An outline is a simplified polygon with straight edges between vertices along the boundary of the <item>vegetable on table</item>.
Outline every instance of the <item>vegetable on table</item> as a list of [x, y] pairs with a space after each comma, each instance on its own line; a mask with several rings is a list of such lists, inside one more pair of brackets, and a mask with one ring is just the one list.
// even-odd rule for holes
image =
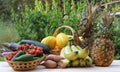
[[46, 56], [45, 62], [42, 64], [47, 68], [66, 68], [68, 66], [60, 60], [64, 59], [60, 56], [58, 55], [49, 54], [51, 55]]
[[58, 55], [51, 54], [47, 56], [46, 59], [47, 60], [52, 60], [56, 62], [60, 61], [60, 60], [64, 58]]
[[28, 61], [35, 60], [42, 57], [43, 55], [43, 51], [41, 50], [44, 50], [40, 47], [28, 44], [21, 44], [23, 45], [19, 45], [17, 48], [17, 55], [16, 52], [11, 52], [12, 58], [13, 56], [12, 61]]
[[46, 60], [43, 65], [47, 68], [56, 68], [57, 67], [57, 63], [55, 61], [51, 60]]
[[61, 61], [60, 61], [56, 64], [58, 64], [58, 68], [66, 68], [67, 66], [67, 64], [66, 64]]
[[18, 57], [16, 57], [15, 56], [14, 61], [29, 61], [34, 60], [34, 56], [30, 54], [25, 54]]
[[16, 47], [20, 45], [17, 43], [12, 43], [14, 42], [10, 43], [3, 43], [2, 45], [10, 50], [15, 51], [16, 51]]
[[12, 61], [15, 61], [15, 57], [16, 58], [26, 53], [23, 52], [25, 51], [20, 50], [22, 51], [18, 51], [16, 55], [12, 58]]
[[31, 40], [22, 40], [18, 43], [21, 45], [22, 44], [28, 44], [32, 45], [32, 44], [36, 46], [38, 46], [42, 48], [44, 53], [46, 54], [50, 54], [50, 48], [47, 46], [37, 41]]

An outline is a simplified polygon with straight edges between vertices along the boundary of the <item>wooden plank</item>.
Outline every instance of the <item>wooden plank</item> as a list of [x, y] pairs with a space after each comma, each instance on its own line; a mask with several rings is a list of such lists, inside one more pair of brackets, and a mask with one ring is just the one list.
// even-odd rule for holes
[[[43, 66], [41, 65], [37, 66], [37, 68], [33, 70], [27, 72], [120, 72], [120, 60], [114, 60], [112, 64], [108, 67], [100, 67], [94, 66], [94, 65], [90, 67], [87, 67], [83, 68], [85, 67], [81, 68], [80, 67], [78, 68], [70, 68], [58, 69], [60, 68], [52, 69], [47, 69]], [[0, 62], [0, 70], [3, 72], [14, 72], [14, 70], [6, 63], [8, 62]], [[19, 71], [22, 72], [26, 72], [24, 71]]]

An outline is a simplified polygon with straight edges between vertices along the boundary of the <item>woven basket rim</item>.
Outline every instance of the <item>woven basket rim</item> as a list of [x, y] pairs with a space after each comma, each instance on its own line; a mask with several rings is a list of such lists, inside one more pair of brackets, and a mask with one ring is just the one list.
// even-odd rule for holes
[[44, 60], [45, 56], [44, 54], [42, 57], [35, 60], [27, 61], [10, 61], [6, 60], [7, 62], [12, 63], [26, 63], [36, 61], [40, 60]]
[[[12, 67], [13, 70], [18, 71], [26, 71], [31, 70], [35, 68], [37, 66], [45, 59], [46, 55], [43, 55], [42, 57], [35, 60], [29, 61], [7, 61], [7, 63], [8, 63], [10, 67]], [[23, 64], [23, 68], [22, 66]]]

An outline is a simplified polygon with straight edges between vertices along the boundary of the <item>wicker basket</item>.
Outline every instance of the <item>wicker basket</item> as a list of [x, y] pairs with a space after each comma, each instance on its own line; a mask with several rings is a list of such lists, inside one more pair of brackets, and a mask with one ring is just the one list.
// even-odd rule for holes
[[23, 71], [35, 69], [37, 65], [38, 65], [44, 60], [45, 56], [44, 54], [44, 56], [36, 60], [24, 62], [25, 61], [13, 61], [15, 62], [11, 61], [7, 61], [10, 66], [11, 66], [13, 70], [18, 71]]
[[60, 51], [62, 50], [51, 50], [51, 54], [60, 55]]
[[[65, 25], [58, 27], [53, 34], [54, 37], [56, 37], [59, 32], [60, 29], [65, 28], [70, 29], [70, 30], [72, 33], [74, 42], [76, 43], [74, 44], [80, 45], [80, 41], [78, 36], [76, 32], [72, 27]], [[55, 50], [51, 50], [51, 53], [56, 55], [60, 55], [61, 50], [59, 48]]]

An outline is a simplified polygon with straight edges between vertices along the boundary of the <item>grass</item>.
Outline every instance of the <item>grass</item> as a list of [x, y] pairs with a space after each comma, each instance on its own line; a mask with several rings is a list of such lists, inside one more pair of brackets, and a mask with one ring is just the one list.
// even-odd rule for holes
[[[11, 42], [17, 42], [17, 41], [19, 37], [19, 36], [16, 29], [15, 28], [14, 23], [13, 23], [10, 21], [4, 21], [0, 19], [0, 44], [2, 43]], [[1, 51], [0, 53], [0, 61], [4, 61], [4, 59], [1, 55]], [[0, 45], [0, 49], [1, 48], [5, 48], [4, 47]]]
[[5, 61], [3, 57], [0, 56], [0, 61]]
[[11, 42], [16, 42], [18, 40], [19, 36], [16, 29], [15, 28], [14, 23], [13, 23], [9, 21], [3, 22], [5, 21], [0, 20], [0, 43]]

